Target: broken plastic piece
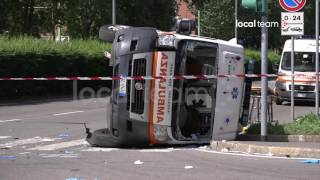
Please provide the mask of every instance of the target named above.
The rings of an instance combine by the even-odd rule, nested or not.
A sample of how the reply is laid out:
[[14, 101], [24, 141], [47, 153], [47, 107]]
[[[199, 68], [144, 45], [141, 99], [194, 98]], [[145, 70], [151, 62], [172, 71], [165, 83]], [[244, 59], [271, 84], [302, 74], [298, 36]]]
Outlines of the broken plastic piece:
[[138, 160], [133, 163], [136, 165], [141, 165], [145, 162], [143, 162], [139, 160]]
[[303, 163], [312, 164], [320, 164], [320, 159], [307, 159], [309, 160], [304, 160]]
[[16, 156], [0, 156], [0, 159], [16, 159]]
[[65, 180], [83, 180], [83, 179], [72, 177], [68, 178]]
[[186, 169], [193, 169], [193, 166], [187, 166], [183, 167]]
[[59, 134], [60, 139], [61, 138], [68, 137], [70, 135], [63, 133], [61, 134]]

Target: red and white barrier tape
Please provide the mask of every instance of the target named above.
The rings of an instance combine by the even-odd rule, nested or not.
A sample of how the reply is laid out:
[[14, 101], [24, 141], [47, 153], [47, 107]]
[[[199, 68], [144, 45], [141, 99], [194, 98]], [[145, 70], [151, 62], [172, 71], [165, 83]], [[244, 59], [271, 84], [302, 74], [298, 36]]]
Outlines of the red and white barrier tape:
[[112, 77], [50, 77], [40, 78], [28, 77], [20, 78], [8, 77], [0, 78], [0, 81], [35, 81], [33, 80], [40, 81], [52, 81], [50, 80], [61, 81], [79, 80], [82, 81], [87, 80], [91, 81], [110, 80], [121, 80], [119, 79], [128, 80], [146, 80], [167, 79], [177, 80], [188, 79], [192, 79], [199, 80], [208, 79], [229, 78], [244, 78], [246, 77], [251, 78], [272, 77], [276, 77], [279, 75], [273, 74], [264, 74], [266, 75], [260, 74], [237, 74], [233, 75], [188, 75], [168, 76], [145, 76], [125, 77], [114, 76]]

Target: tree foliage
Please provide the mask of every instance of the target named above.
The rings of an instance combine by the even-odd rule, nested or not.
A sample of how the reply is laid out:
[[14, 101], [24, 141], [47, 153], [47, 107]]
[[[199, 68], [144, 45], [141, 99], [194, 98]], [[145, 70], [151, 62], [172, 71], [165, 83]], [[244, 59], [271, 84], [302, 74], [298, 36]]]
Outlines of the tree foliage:
[[[210, 0], [184, 0], [195, 13], [195, 15], [199, 9], [201, 13], [201, 29], [202, 35], [228, 40], [234, 36], [234, 31], [235, 19], [234, 14], [235, 10], [234, 7], [235, 1], [233, 0], [224, 1]], [[281, 48], [284, 41], [289, 38], [281, 36], [280, 28], [281, 22], [280, 23], [282, 9], [277, 1], [273, 1], [273, 3], [269, 3], [269, 22], [278, 22], [280, 27], [273, 28], [269, 28], [269, 48]], [[260, 47], [260, 40], [261, 29], [257, 27], [253, 28], [238, 28], [239, 35], [239, 39], [244, 41], [245, 46], [249, 47], [258, 48]], [[315, 1], [307, 1], [307, 5], [303, 10], [305, 13], [305, 35], [315, 35]], [[259, 21], [261, 18], [260, 14], [248, 9], [243, 8], [240, 4], [241, 0], [238, 0], [239, 4], [238, 21], [246, 22], [255, 20]]]
[[[87, 37], [97, 36], [99, 27], [106, 24], [111, 24], [112, 4], [112, 0], [0, 0], [0, 33], [7, 30], [10, 34], [17, 35], [25, 34], [28, 35], [37, 35], [41, 32], [50, 32], [55, 34], [55, 29], [58, 24], [67, 28], [67, 33], [73, 37], [89, 38]], [[117, 24], [122, 24], [134, 26], [152, 26], [164, 30], [168, 30], [172, 25], [172, 20], [176, 14], [176, 0], [117, 0]]]

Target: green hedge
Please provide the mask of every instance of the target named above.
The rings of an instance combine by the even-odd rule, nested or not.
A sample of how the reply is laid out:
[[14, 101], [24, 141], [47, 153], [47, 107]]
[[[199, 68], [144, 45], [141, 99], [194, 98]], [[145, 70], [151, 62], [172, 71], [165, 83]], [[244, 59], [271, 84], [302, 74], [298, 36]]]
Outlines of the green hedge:
[[[255, 60], [254, 73], [255, 74], [260, 74], [261, 72], [261, 62], [260, 51], [249, 49], [245, 49], [245, 67], [247, 70], [248, 63], [250, 59], [251, 59]], [[268, 54], [268, 73], [275, 73], [274, 66], [275, 68], [275, 64], [280, 62], [280, 55], [277, 54], [273, 52], [269, 51]]]
[[[298, 118], [294, 121], [286, 124], [278, 124], [274, 125], [272, 124], [268, 124], [268, 132], [269, 134], [278, 135], [320, 135], [320, 117], [315, 114], [311, 113]], [[261, 126], [261, 124], [254, 124], [253, 126], [252, 124], [248, 130], [248, 134], [260, 134]]]
[[[58, 43], [44, 40], [27, 37], [12, 38], [0, 37], [0, 77], [30, 77], [75, 76], [111, 76], [112, 69], [108, 65], [109, 62], [104, 57], [103, 52], [107, 50], [110, 51], [112, 45], [93, 40], [73, 40], [69, 42]], [[47, 82], [23, 81], [2, 81], [0, 87], [0, 97], [12, 97], [40, 95], [63, 94], [72, 92], [71, 82], [61, 82], [53, 81]], [[110, 85], [110, 82], [81, 82], [79, 86], [91, 86], [96, 87]]]
[[[106, 44], [94, 39], [84, 40], [73, 40], [69, 42], [64, 42], [60, 43], [28, 37], [17, 37], [13, 38], [5, 37], [0, 37], [0, 77], [37, 77], [60, 76], [110, 76], [112, 71], [103, 55], [104, 50], [111, 51], [111, 44]], [[30, 81], [26, 82], [18, 81], [10, 82], [6, 81], [2, 81], [0, 87], [0, 98], [3, 97], [31, 96], [35, 94], [38, 95], [48, 94], [71, 93], [71, 82], [38, 82]], [[249, 60], [252, 59], [256, 60], [254, 73], [260, 74], [261, 65], [260, 60], [260, 52], [252, 49], [245, 49], [245, 55], [246, 67]], [[270, 51], [268, 55], [269, 63], [269, 73], [273, 73], [272, 68], [273, 65], [280, 60], [280, 56]], [[106, 85], [110, 86], [110, 82], [81, 82], [80, 86], [91, 86], [98, 87], [102, 85]]]
[[93, 76], [98, 75], [102, 76], [110, 73], [107, 68], [107, 63], [104, 57], [103, 52], [107, 50], [110, 51], [112, 45], [93, 40], [73, 40], [69, 42], [60, 43], [27, 37], [12, 38], [0, 37], [0, 76], [5, 77], [16, 77], [37, 76], [41, 77], [50, 76]]
[[111, 44], [106, 44], [94, 39], [84, 40], [79, 39], [73, 40], [69, 42], [55, 42], [29, 37], [15, 37], [11, 38], [7, 37], [0, 37], [0, 56], [4, 57], [13, 56], [24, 56], [28, 57], [43, 56], [51, 56], [70, 57], [93, 58], [103, 58], [102, 52], [106, 50], [111, 50]]

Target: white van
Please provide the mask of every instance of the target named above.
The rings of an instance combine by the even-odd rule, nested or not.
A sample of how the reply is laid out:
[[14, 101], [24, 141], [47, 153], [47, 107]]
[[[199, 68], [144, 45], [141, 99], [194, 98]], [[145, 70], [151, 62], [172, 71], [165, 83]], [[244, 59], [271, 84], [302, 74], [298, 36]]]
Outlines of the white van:
[[[316, 47], [316, 43], [315, 39], [297, 39], [294, 44], [295, 60], [294, 58], [295, 74], [295, 84], [294, 88], [295, 92], [295, 100], [308, 101], [315, 101], [315, 84], [316, 80], [315, 71], [315, 64], [316, 56], [315, 58]], [[279, 66], [278, 75], [275, 86], [275, 100], [276, 104], [280, 105], [285, 101], [290, 101], [291, 89], [291, 59], [291, 40], [287, 40], [285, 43], [281, 59]]]

